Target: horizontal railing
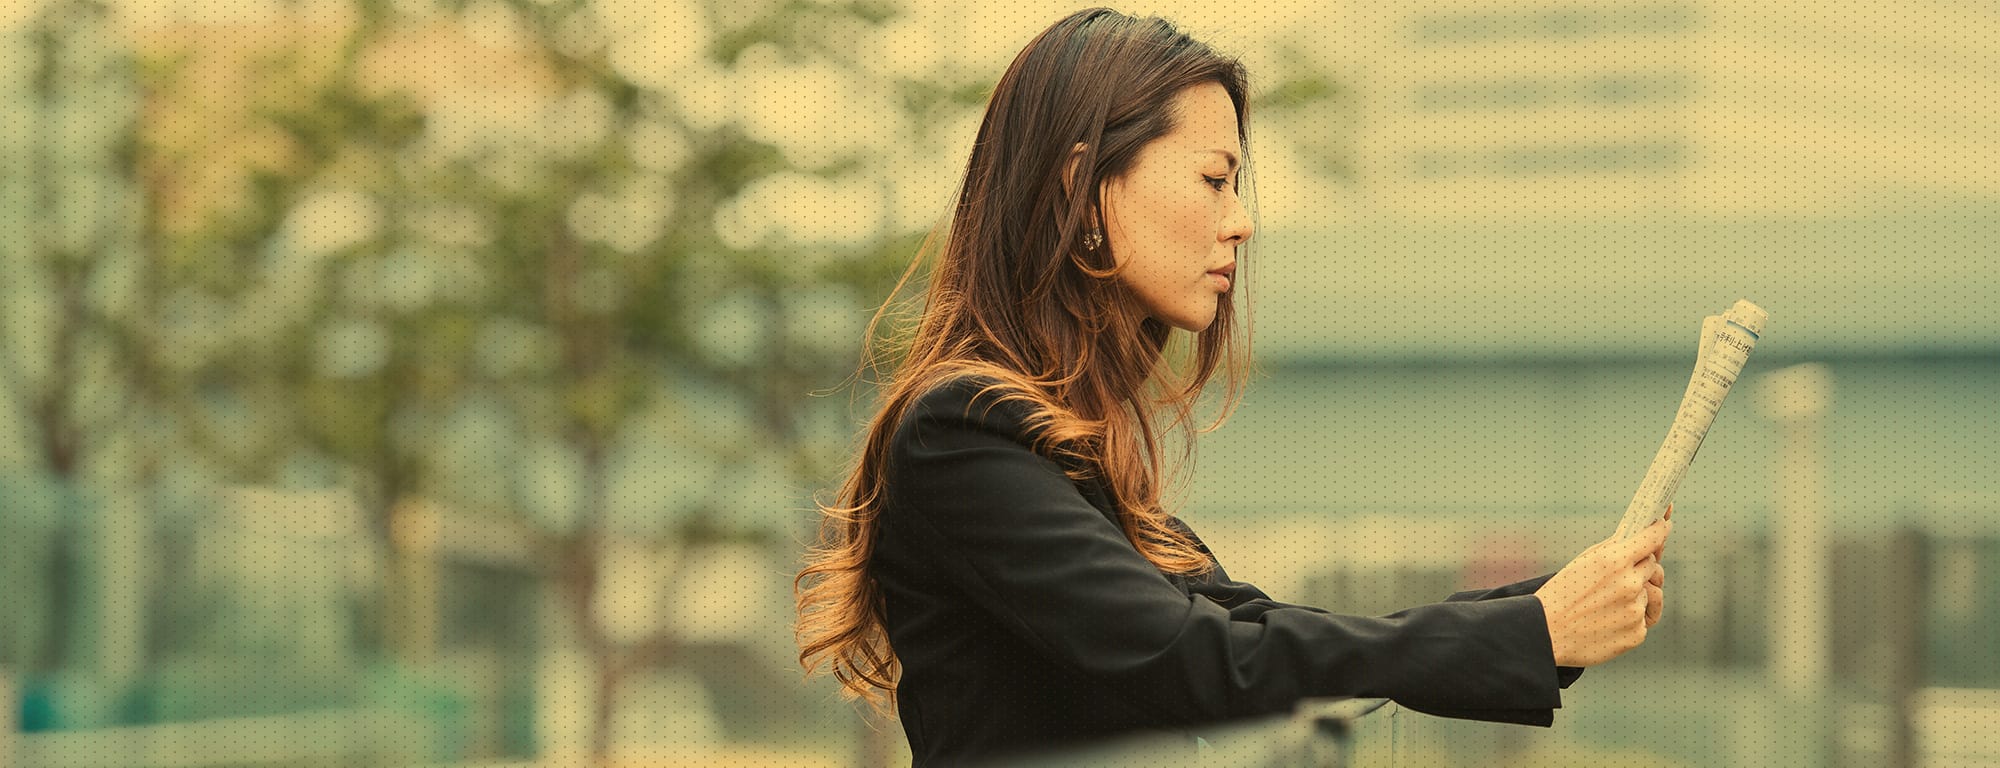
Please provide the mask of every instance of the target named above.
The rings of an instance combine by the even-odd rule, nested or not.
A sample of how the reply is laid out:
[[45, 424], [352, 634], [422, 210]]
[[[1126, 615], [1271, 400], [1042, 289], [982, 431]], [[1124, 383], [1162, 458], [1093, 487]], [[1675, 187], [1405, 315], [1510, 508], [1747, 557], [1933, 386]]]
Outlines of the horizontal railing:
[[[304, 712], [295, 714], [22, 734], [14, 736], [14, 763], [0, 752], [0, 768], [93, 768], [99, 766], [106, 768], [192, 768], [200, 766], [284, 765], [306, 763], [318, 765], [412, 765], [424, 762], [434, 734], [422, 720], [401, 711], [382, 709], [347, 709]], [[0, 747], [6, 746], [6, 738], [0, 734]]]
[[1168, 766], [1201, 766], [1337, 768], [1358, 764], [1359, 749], [1374, 753], [1393, 750], [1391, 719], [1399, 709], [1387, 699], [1348, 699], [1308, 699], [1288, 715], [1194, 729], [1191, 736], [1151, 734], [1110, 740], [1071, 750], [1038, 754], [1008, 763], [1016, 768], [1053, 768], [1057, 766], [1083, 766], [1164, 768]]

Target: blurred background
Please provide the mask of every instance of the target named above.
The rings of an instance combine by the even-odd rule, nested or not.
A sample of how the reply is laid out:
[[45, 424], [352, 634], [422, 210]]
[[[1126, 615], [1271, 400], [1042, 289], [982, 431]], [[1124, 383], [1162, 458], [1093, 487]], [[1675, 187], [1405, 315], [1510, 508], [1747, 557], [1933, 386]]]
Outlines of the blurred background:
[[[866, 324], [954, 193], [987, 94], [1021, 45], [1078, 5], [685, 0], [11, 0], [0, 12], [0, 765], [907, 765], [900, 725], [868, 721], [824, 679], [803, 682], [792, 645], [790, 579], [874, 402], [856, 371]], [[1400, 765], [1985, 765], [2000, 754], [2000, 21], [1992, 4], [1461, 0], [1228, 4], [1187, 1], [1120, 8], [1164, 15], [1249, 64], [1260, 241], [1245, 264], [1261, 376], [1227, 427], [1205, 436], [1178, 509], [1234, 574], [1287, 601], [1373, 615], [1546, 572], [1610, 533], [1679, 405], [1701, 318], [1749, 297], [1773, 320], [1678, 498], [1665, 618], [1644, 646], [1576, 682], [1550, 730], [1401, 716]]]

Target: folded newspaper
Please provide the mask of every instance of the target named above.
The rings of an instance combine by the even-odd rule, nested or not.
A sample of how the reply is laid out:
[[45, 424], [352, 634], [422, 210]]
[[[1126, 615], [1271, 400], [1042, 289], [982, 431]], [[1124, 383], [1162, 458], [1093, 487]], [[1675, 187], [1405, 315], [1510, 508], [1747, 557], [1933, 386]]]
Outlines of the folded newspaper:
[[1619, 524], [1617, 538], [1627, 538], [1662, 518], [1723, 402], [1738, 377], [1750, 353], [1763, 332], [1769, 314], [1747, 300], [1739, 300], [1721, 315], [1704, 318], [1694, 370], [1673, 424]]

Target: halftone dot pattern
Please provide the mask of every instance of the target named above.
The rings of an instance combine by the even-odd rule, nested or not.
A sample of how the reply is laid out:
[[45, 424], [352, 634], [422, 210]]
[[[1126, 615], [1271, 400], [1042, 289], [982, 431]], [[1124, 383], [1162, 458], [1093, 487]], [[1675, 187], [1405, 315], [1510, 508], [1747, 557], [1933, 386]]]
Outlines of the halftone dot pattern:
[[[636, 764], [909, 765], [902, 722], [872, 719], [798, 664], [791, 579], [873, 416], [870, 387], [850, 379], [872, 314], [955, 199], [989, 93], [1024, 44], [1078, 5], [581, 0], [20, 0], [0, 10], [0, 95], [16, 118], [0, 137], [0, 585], [0, 766]], [[1357, 755], [1395, 765], [1967, 765], [1999, 763], [2000, 451], [1999, 91], [1989, 73], [2000, 17], [1975, 3], [1868, 6], [1720, 2], [1223, 4], [1175, 0], [1148, 7], [1249, 65], [1257, 232], [1246, 269], [1262, 370], [1227, 427], [1204, 437], [1180, 513], [1234, 576], [1286, 601], [1372, 616], [1557, 571], [1612, 530], [1680, 402], [1701, 317], [1748, 297], [1773, 319], [1677, 496], [1663, 619], [1639, 648], [1580, 677], [1549, 730], [1437, 718], [1393, 706], [1356, 726]]]

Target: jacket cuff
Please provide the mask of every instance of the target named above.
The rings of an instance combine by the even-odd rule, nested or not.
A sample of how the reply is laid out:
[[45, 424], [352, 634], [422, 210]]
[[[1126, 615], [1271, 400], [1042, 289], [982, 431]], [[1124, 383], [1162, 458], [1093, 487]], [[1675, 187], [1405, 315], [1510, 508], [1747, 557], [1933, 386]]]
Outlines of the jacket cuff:
[[[1556, 574], [1553, 572], [1534, 578], [1495, 588], [1463, 591], [1455, 593], [1447, 598], [1447, 602], [1489, 600], [1508, 597], [1531, 595]], [[1556, 669], [1559, 688], [1566, 689], [1583, 673], [1584, 667], [1557, 666]], [[1544, 612], [1543, 617], [1543, 633], [1546, 637], [1546, 617]]]
[[1582, 668], [1559, 667], [1555, 664], [1545, 616], [1540, 599], [1529, 593], [1511, 597], [1491, 598], [1479, 602], [1497, 610], [1481, 627], [1493, 643], [1507, 648], [1509, 652], [1495, 656], [1495, 664], [1514, 666], [1522, 679], [1541, 680], [1541, 688], [1528, 696], [1529, 700], [1547, 702], [1547, 707], [1487, 708], [1442, 706], [1432, 701], [1397, 702], [1407, 709], [1441, 717], [1550, 727], [1554, 719], [1553, 710], [1562, 707], [1560, 691], [1581, 674]]
[[1560, 688], [1567, 689], [1583, 672], [1585, 668], [1579, 667], [1558, 666], [1557, 670]]

